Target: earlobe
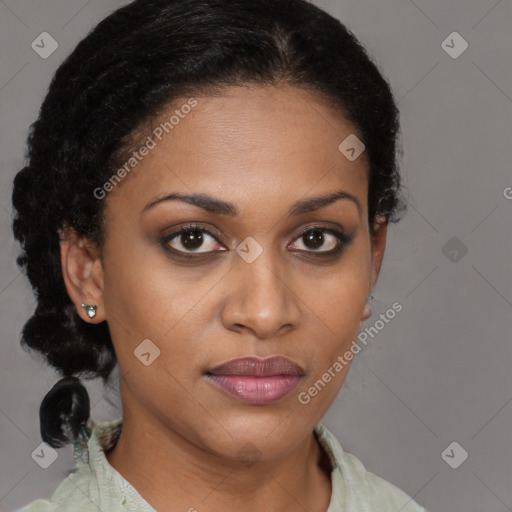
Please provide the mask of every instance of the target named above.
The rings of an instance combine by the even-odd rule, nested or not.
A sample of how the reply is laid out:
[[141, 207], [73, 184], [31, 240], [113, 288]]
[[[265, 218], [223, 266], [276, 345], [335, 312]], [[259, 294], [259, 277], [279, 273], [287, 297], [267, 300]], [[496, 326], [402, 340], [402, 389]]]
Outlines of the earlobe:
[[373, 295], [369, 295], [368, 300], [368, 301], [365, 305], [363, 312], [362, 319], [363, 321], [366, 320], [371, 317], [372, 313], [370, 301], [373, 299]]
[[94, 324], [104, 320], [103, 301], [103, 272], [98, 249], [85, 238], [79, 236], [73, 228], [67, 227], [59, 230], [60, 242], [61, 269], [65, 285], [70, 298], [77, 308], [77, 312], [82, 319], [89, 322], [94, 318]]

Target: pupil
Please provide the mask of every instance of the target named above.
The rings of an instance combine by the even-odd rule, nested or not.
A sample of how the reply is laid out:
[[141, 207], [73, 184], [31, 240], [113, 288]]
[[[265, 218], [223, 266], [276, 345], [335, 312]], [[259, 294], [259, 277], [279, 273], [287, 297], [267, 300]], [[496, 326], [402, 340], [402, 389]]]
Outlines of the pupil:
[[310, 232], [304, 236], [306, 240], [306, 244], [307, 246], [309, 241], [310, 243], [309, 247], [316, 248], [321, 247], [323, 243], [323, 234], [320, 230], [316, 230]]
[[188, 249], [192, 250], [196, 249], [201, 246], [203, 239], [202, 232], [196, 229], [194, 230], [189, 230], [182, 234], [182, 245]]

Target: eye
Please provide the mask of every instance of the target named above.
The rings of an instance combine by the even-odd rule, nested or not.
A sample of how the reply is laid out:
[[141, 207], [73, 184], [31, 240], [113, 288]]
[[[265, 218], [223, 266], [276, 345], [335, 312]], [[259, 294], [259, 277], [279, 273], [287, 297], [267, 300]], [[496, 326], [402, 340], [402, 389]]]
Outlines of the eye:
[[220, 245], [215, 236], [205, 228], [195, 224], [192, 224], [166, 236], [162, 240], [161, 244], [175, 252], [184, 253], [200, 253], [202, 254], [212, 252]]
[[[190, 224], [162, 238], [161, 243], [165, 250], [186, 257], [194, 257], [194, 254], [206, 254], [216, 252], [226, 251], [228, 249], [218, 249], [223, 246], [218, 242], [218, 238], [207, 229], [197, 224]], [[343, 233], [330, 228], [319, 226], [310, 227], [304, 231], [295, 239], [298, 240], [289, 247], [300, 252], [316, 253], [320, 256], [334, 255], [340, 253], [353, 238]]]
[[341, 232], [325, 227], [310, 227], [305, 231], [303, 231], [296, 240], [299, 240], [292, 245], [292, 247], [300, 251], [311, 252], [317, 252], [325, 254], [333, 254], [341, 251], [350, 241], [350, 237]]

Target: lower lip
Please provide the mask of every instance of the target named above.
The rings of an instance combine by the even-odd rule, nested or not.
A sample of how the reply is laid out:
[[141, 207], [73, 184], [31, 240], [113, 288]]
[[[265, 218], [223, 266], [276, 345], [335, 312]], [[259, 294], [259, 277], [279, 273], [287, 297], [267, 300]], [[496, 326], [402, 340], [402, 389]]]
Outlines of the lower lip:
[[268, 404], [279, 400], [292, 391], [298, 384], [300, 377], [292, 375], [285, 375], [262, 377], [239, 375], [207, 375], [208, 379], [231, 395], [244, 402], [252, 404]]

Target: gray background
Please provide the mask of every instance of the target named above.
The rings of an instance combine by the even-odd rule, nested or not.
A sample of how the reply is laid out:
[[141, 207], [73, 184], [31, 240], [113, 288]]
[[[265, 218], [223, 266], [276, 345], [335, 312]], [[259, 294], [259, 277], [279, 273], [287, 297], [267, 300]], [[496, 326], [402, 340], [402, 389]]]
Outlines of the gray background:
[[[512, 509], [512, 362], [511, 323], [512, 314], [511, 241], [512, 200], [510, 163], [512, 159], [511, 2], [491, 0], [324, 0], [315, 2], [343, 21], [368, 49], [393, 87], [401, 112], [404, 156], [401, 165], [409, 201], [409, 213], [401, 223], [390, 226], [386, 253], [373, 304], [374, 314], [360, 329], [371, 326], [397, 300], [404, 309], [380, 331], [357, 356], [342, 390], [323, 421], [337, 436], [345, 450], [358, 456], [369, 470], [398, 486], [431, 511], [498, 512]], [[0, 5], [0, 162], [0, 333], [0, 510], [9, 511], [37, 498], [48, 497], [72, 467], [72, 446], [66, 446], [48, 469], [39, 468], [30, 455], [40, 443], [38, 409], [43, 397], [58, 378], [44, 363], [19, 348], [19, 333], [36, 305], [29, 284], [14, 262], [19, 250], [12, 237], [10, 200], [13, 176], [23, 165], [27, 129], [36, 116], [52, 74], [81, 38], [109, 12], [128, 2], [111, 0], [55, 0], [51, 1], [1, 0]], [[99, 381], [89, 382], [93, 419], [108, 419], [121, 415], [115, 390], [106, 394]], [[46, 30], [58, 41], [59, 48], [45, 60], [30, 47], [33, 40]], [[440, 454], [455, 440], [470, 454], [460, 467], [452, 469]], [[470, 44], [458, 58], [452, 58], [440, 44], [455, 30]], [[460, 447], [449, 455], [460, 457]]]

